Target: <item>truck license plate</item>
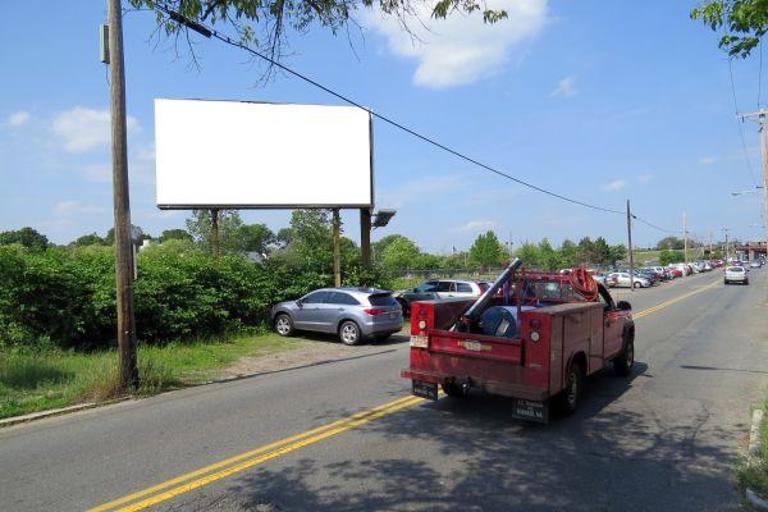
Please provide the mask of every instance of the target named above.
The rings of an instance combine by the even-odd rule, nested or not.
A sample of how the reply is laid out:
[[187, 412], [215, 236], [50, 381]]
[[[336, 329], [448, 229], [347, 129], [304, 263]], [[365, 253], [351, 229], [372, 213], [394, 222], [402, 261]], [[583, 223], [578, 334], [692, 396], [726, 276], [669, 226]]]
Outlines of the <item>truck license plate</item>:
[[412, 391], [413, 395], [427, 399], [434, 400], [436, 401], [438, 397], [437, 389], [437, 385], [433, 383], [426, 382], [414, 380], [412, 383]]
[[547, 402], [535, 401], [520, 399], [513, 399], [513, 412], [514, 416], [520, 419], [542, 423], [548, 423], [549, 408]]

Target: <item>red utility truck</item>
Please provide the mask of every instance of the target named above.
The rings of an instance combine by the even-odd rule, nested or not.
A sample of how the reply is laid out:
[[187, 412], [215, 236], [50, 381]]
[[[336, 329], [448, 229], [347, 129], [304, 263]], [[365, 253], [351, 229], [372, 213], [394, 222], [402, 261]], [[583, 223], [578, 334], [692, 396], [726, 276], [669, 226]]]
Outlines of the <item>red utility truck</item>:
[[521, 419], [547, 423], [550, 405], [554, 401], [567, 414], [575, 411], [578, 405], [584, 378], [600, 370], [610, 361], [618, 375], [629, 376], [634, 360], [634, 327], [630, 304], [624, 300], [615, 303], [607, 289], [596, 281], [583, 269], [577, 269], [566, 275], [523, 271], [517, 258], [478, 300], [425, 301], [412, 303], [410, 367], [402, 371], [402, 377], [412, 380], [413, 395], [434, 400], [438, 399], [438, 385], [451, 397], [466, 396], [471, 387], [512, 398], [513, 415]]

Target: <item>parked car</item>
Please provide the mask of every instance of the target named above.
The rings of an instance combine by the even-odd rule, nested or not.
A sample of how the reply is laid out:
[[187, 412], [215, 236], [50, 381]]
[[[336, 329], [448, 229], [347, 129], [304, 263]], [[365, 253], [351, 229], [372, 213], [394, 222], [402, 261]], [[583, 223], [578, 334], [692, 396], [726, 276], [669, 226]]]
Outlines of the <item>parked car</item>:
[[750, 264], [750, 268], [753, 269], [758, 269], [762, 266], [759, 260], [753, 260]]
[[309, 293], [298, 300], [281, 302], [272, 308], [271, 315], [276, 332], [282, 336], [290, 336], [297, 330], [337, 334], [341, 342], [347, 345], [355, 345], [367, 337], [383, 340], [402, 329], [403, 323], [402, 310], [390, 291], [370, 288], [324, 288]]
[[676, 267], [672, 267], [670, 266], [665, 269], [669, 272], [673, 279], [683, 277], [684, 275], [683, 271], [680, 268]]
[[736, 282], [747, 285], [750, 283], [748, 278], [747, 271], [743, 266], [730, 266], [725, 269], [724, 276], [724, 284], [736, 283]]
[[485, 282], [477, 282], [465, 280], [436, 279], [424, 282], [412, 290], [405, 290], [394, 293], [394, 297], [400, 305], [404, 315], [407, 316], [410, 311], [410, 304], [415, 301], [424, 300], [438, 300], [452, 298], [468, 298], [479, 297], [483, 292], [489, 288], [490, 284]]
[[[615, 287], [623, 287], [646, 288], [651, 286], [651, 281], [647, 278], [635, 275], [633, 280], [630, 281], [630, 274], [627, 272], [617, 272], [615, 273], [609, 274], [608, 279], [609, 285]], [[634, 283], [630, 286], [630, 282]]]

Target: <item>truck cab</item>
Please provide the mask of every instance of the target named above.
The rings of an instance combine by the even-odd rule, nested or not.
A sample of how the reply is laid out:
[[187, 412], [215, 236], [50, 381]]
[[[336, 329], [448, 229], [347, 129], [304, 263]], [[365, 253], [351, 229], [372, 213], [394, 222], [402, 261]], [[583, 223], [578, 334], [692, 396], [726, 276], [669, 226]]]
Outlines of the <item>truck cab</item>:
[[573, 413], [578, 405], [584, 378], [612, 363], [618, 374], [629, 375], [634, 361], [634, 325], [629, 303], [622, 301], [615, 303], [607, 289], [596, 281], [583, 269], [566, 274], [527, 272], [520, 269], [521, 263], [517, 259], [478, 300], [426, 301], [412, 303], [410, 366], [401, 372], [403, 377], [411, 380], [413, 394], [430, 399], [438, 399], [438, 385], [449, 397], [465, 397], [471, 388], [511, 398], [514, 415], [523, 419], [541, 422], [548, 422], [550, 404], [557, 403], [567, 413]]

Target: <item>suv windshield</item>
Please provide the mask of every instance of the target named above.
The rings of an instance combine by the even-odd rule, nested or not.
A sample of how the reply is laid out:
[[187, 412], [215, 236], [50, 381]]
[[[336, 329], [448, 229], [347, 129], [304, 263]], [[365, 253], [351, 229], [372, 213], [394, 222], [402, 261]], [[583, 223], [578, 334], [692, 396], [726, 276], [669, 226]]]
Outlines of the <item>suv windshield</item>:
[[372, 306], [377, 306], [381, 307], [385, 306], [389, 306], [389, 307], [397, 305], [397, 301], [393, 298], [391, 294], [377, 294], [369, 296], [369, 301]]

